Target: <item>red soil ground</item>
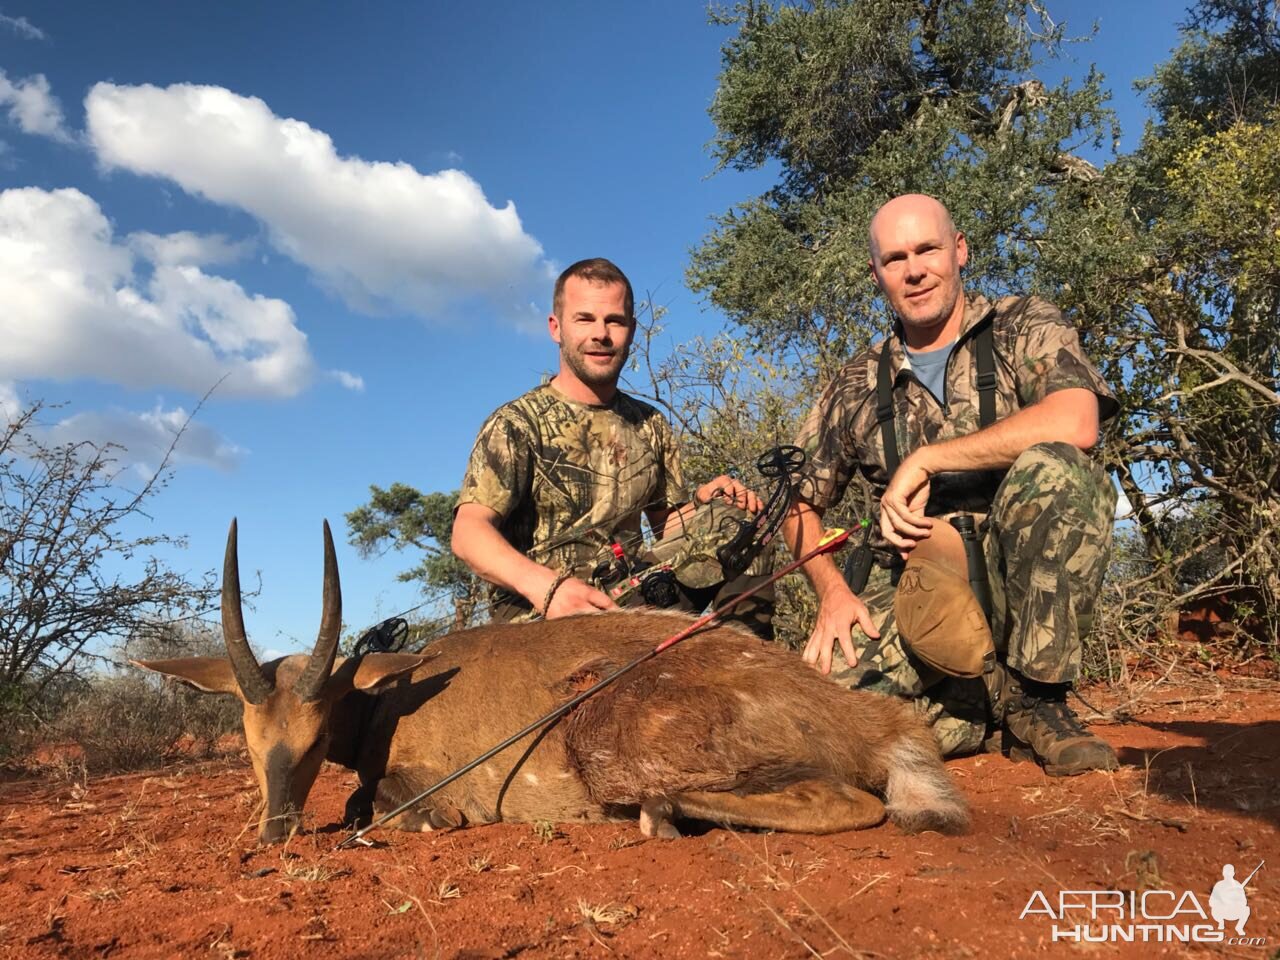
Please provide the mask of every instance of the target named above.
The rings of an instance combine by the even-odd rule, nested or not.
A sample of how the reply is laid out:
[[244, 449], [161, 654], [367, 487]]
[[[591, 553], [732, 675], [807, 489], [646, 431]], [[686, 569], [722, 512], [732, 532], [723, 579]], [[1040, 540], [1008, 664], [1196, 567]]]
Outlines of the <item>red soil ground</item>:
[[[442, 957], [837, 957], [1212, 956], [1272, 958], [1280, 955], [1280, 685], [1261, 681], [1229, 683], [1209, 693], [1162, 687], [1126, 721], [1096, 724], [1127, 765], [1119, 772], [1058, 781], [997, 756], [971, 757], [949, 765], [974, 807], [974, 829], [966, 837], [904, 836], [891, 826], [827, 837], [732, 832], [708, 826], [679, 841], [643, 840], [634, 825], [501, 825], [425, 836], [380, 832], [375, 847], [332, 853], [352, 773], [326, 766], [309, 801], [310, 830], [281, 848], [258, 849], [247, 826], [257, 799], [250, 769], [241, 758], [82, 781], [24, 780], [0, 784], [0, 957]], [[1061, 890], [1191, 890], [1208, 910], [1208, 892], [1230, 862], [1241, 880], [1264, 857], [1268, 861], [1247, 889], [1252, 912], [1245, 933], [1267, 945], [1132, 944], [1117, 948], [1052, 941], [1053, 921], [1043, 915], [1018, 918], [1037, 889], [1056, 905]]]

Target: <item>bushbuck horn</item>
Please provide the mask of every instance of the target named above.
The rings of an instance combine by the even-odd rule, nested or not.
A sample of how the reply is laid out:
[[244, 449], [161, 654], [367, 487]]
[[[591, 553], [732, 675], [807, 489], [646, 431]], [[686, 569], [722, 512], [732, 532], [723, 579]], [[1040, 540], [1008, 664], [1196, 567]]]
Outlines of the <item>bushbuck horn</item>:
[[230, 527], [225, 554], [221, 598], [221, 609], [224, 640], [236, 679], [245, 700], [254, 705], [261, 705], [272, 692], [273, 686], [263, 673], [248, 643], [243, 618], [238, 570], [237, 523], [233, 518]]
[[294, 685], [294, 693], [300, 700], [307, 701], [316, 699], [332, 670], [338, 645], [341, 625], [341, 589], [335, 550], [327, 519], [324, 523], [324, 576], [321, 625], [316, 643], [307, 666]]

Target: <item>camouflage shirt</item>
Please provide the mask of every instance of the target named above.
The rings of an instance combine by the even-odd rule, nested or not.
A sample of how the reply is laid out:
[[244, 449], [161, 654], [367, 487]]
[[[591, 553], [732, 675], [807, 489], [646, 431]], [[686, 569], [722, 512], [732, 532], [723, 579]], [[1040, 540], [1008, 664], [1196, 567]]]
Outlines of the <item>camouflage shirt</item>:
[[586, 576], [606, 545], [617, 540], [632, 546], [639, 541], [641, 511], [670, 507], [685, 501], [678, 450], [668, 422], [654, 407], [618, 392], [610, 404], [598, 406], [575, 402], [545, 383], [497, 409], [484, 423], [471, 453], [458, 504], [478, 503], [493, 509], [501, 519], [499, 530], [510, 544], [540, 564]]
[[[961, 330], [947, 362], [942, 404], [913, 375], [899, 331], [856, 355], [832, 380], [804, 421], [796, 441], [809, 455], [798, 489], [799, 496], [823, 512], [840, 501], [856, 469], [862, 474], [879, 500], [889, 482], [880, 427], [876, 419], [876, 381], [881, 351], [893, 351], [895, 431], [901, 459], [923, 444], [944, 442], [979, 430], [979, 412], [973, 336], [982, 325], [992, 323], [996, 371], [996, 419], [1004, 418], [1058, 390], [1077, 387], [1092, 390], [1099, 398], [1101, 420], [1109, 419], [1118, 410], [1112, 392], [1083, 353], [1076, 328], [1051, 304], [1035, 297], [1006, 297], [993, 304], [980, 295], [967, 296]], [[939, 516], [960, 511], [986, 514], [1004, 471], [942, 473], [932, 479], [928, 515]]]

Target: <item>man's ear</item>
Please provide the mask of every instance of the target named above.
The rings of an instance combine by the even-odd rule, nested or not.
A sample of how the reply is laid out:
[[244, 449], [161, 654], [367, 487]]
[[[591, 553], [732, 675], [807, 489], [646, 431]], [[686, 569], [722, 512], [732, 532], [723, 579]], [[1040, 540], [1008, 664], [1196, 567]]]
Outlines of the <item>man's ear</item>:
[[957, 253], [957, 258], [958, 266], [962, 267], [966, 266], [968, 253], [967, 246], [967, 241], [963, 232], [957, 230], [955, 242]]
[[240, 690], [230, 661], [224, 658], [206, 657], [190, 657], [185, 658], [144, 661], [129, 660], [134, 665], [169, 676], [204, 692], [229, 694], [240, 696]]
[[395, 680], [408, 674], [434, 657], [437, 652], [426, 652], [418, 654], [369, 654], [359, 659], [346, 659], [335, 665], [332, 675], [326, 686], [326, 692], [339, 697], [353, 689], [369, 693], [378, 693]]
[[556, 344], [561, 344], [560, 331], [560, 322], [557, 316], [553, 313], [548, 316], [548, 330], [551, 338]]

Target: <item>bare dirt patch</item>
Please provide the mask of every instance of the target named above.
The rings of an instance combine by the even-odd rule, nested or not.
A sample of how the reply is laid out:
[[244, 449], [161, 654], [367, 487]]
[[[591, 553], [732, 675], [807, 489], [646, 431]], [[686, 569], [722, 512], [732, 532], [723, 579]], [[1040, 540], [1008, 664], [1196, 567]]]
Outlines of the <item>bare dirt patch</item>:
[[[970, 757], [950, 765], [974, 809], [974, 829], [967, 837], [905, 836], [891, 827], [825, 837], [730, 832], [710, 825], [679, 841], [643, 840], [634, 825], [505, 825], [426, 835], [379, 832], [376, 847], [332, 852], [353, 773], [326, 766], [308, 803], [311, 829], [281, 848], [257, 849], [251, 825], [257, 796], [250, 769], [240, 759], [184, 765], [145, 775], [0, 783], [0, 957], [443, 957], [1006, 957], [1068, 955], [1273, 957], [1280, 944], [1280, 688], [1254, 681], [1249, 692], [1162, 689], [1130, 719], [1096, 727], [1121, 752], [1121, 772], [1058, 781], [997, 756]], [[1267, 937], [1266, 947], [1142, 943], [1108, 948], [1052, 942], [1047, 918], [1018, 918], [1036, 889], [1055, 902], [1060, 889], [1191, 890], [1205, 903], [1224, 863], [1233, 863], [1241, 880], [1264, 857], [1268, 862], [1249, 887], [1249, 937]]]

